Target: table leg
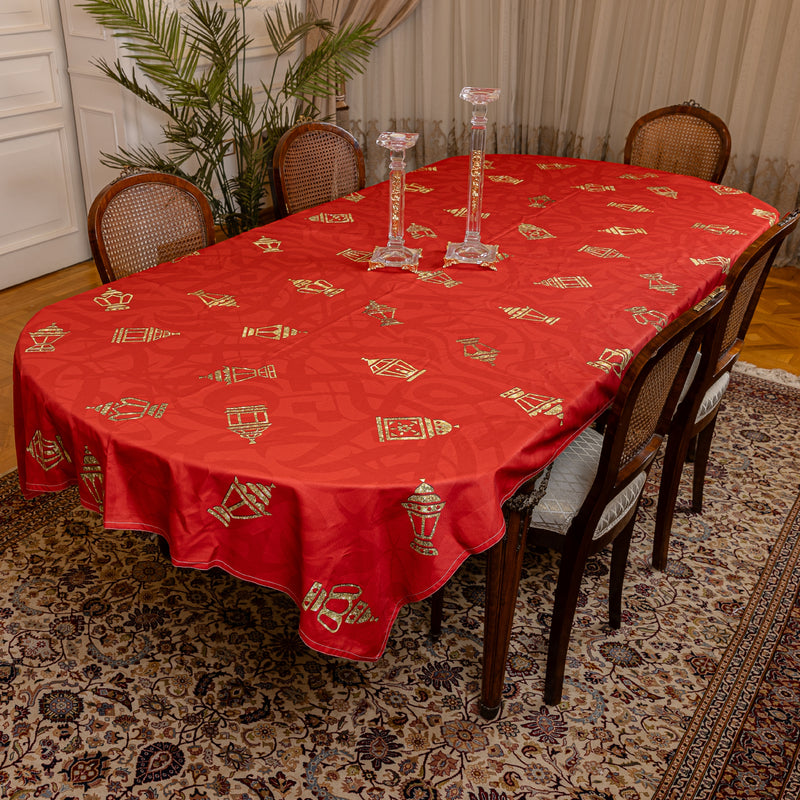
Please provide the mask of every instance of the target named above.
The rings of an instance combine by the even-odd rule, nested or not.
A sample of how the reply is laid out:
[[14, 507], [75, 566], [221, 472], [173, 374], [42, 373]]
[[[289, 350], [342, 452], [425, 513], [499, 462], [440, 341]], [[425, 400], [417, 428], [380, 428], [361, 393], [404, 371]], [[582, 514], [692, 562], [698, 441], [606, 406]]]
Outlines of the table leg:
[[513, 509], [506, 509], [506, 532], [503, 538], [489, 550], [487, 563], [482, 686], [479, 708], [481, 716], [491, 720], [499, 713], [513, 620], [529, 518], [529, 514]]

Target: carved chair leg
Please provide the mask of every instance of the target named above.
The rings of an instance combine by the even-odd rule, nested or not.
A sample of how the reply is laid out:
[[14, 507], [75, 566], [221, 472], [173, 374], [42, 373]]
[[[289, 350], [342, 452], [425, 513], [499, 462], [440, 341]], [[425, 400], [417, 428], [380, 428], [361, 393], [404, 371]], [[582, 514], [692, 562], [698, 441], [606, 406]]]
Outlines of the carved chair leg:
[[442, 587], [433, 594], [430, 598], [431, 607], [430, 626], [430, 637], [435, 640], [439, 638], [441, 634], [441, 629], [443, 614], [443, 609], [444, 587]]
[[716, 421], [716, 414], [712, 421], [698, 434], [694, 468], [692, 502], [692, 510], [696, 513], [702, 512], [703, 492], [706, 472]]

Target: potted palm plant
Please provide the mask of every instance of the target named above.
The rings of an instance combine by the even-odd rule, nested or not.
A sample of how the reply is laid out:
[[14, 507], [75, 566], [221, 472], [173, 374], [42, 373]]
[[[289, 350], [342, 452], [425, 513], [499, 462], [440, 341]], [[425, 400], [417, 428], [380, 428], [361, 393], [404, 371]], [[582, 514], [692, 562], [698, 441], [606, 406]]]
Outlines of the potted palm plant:
[[[94, 63], [105, 75], [165, 115], [161, 143], [121, 149], [115, 154], [103, 154], [102, 163], [110, 167], [151, 169], [181, 175], [198, 185], [210, 199], [217, 222], [228, 237], [258, 225], [269, 187], [272, 151], [283, 132], [300, 120], [319, 117], [319, 99], [334, 95], [338, 84], [364, 71], [376, 38], [371, 22], [336, 29], [332, 22], [288, 4], [276, 4], [263, 15], [267, 36], [275, 55], [270, 75], [255, 86], [245, 79], [247, 48], [253, 42], [246, 29], [245, 10], [252, 0], [228, 0], [225, 7], [214, 0], [188, 0], [178, 11], [173, 0], [85, 0], [80, 5], [101, 25], [123, 40], [122, 49], [133, 65], [99, 59]], [[305, 46], [312, 35], [314, 47]]]

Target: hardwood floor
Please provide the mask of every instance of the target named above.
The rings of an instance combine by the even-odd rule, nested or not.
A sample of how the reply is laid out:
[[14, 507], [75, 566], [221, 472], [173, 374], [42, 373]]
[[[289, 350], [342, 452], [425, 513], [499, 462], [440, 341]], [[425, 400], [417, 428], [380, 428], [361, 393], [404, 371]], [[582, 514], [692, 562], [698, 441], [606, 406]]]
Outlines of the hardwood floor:
[[[14, 349], [21, 330], [32, 315], [45, 306], [101, 285], [92, 260], [14, 287], [0, 291], [0, 476], [16, 467], [13, 433], [12, 388], [12, 366]], [[742, 351], [741, 360], [766, 369], [782, 369], [800, 377], [800, 269], [793, 267], [774, 268], [768, 279]]]

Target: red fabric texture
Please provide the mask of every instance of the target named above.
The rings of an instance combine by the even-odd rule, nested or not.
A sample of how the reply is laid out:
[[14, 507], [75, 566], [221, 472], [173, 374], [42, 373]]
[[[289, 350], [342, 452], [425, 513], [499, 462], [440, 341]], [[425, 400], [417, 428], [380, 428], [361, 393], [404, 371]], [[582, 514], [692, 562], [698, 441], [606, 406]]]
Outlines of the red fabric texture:
[[205, 569], [214, 566], [289, 594], [300, 607], [299, 633], [311, 648], [364, 661], [380, 657], [399, 608], [439, 588], [469, 554], [487, 549], [503, 535], [502, 503], [607, 406], [620, 382], [619, 351], [635, 353], [665, 324], [723, 282], [727, 266], [778, 217], [774, 209], [746, 194], [691, 178], [610, 163], [528, 156], [490, 156], [485, 171], [481, 240], [501, 249], [496, 271], [473, 265], [442, 266], [447, 243], [465, 238], [468, 160], [460, 156], [408, 174], [405, 217], [406, 245], [423, 248], [419, 272], [367, 268], [365, 258], [388, 238], [388, 183], [237, 236], [200, 252], [47, 307], [27, 323], [15, 353], [15, 422], [21, 488], [28, 497], [77, 483], [85, 506], [101, 511], [107, 528], [155, 531], [167, 538], [175, 565]]

